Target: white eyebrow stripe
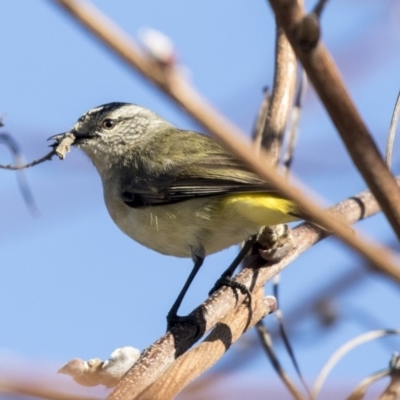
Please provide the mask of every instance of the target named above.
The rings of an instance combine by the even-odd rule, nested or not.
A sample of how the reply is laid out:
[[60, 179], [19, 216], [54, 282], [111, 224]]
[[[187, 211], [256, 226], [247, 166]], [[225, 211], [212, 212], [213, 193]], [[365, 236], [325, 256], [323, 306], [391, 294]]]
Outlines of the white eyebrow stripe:
[[94, 113], [99, 112], [105, 109], [105, 106], [100, 106], [95, 108], [94, 108], [88, 111], [86, 115], [89, 115]]

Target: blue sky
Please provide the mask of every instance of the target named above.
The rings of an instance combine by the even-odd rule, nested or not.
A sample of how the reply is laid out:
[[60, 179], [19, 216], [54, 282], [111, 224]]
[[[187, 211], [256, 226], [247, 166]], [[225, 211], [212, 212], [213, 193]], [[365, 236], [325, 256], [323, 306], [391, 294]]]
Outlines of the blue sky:
[[[130, 344], [143, 350], [165, 331], [165, 315], [190, 271], [192, 261], [163, 256], [142, 247], [123, 235], [110, 219], [103, 203], [101, 185], [95, 169], [84, 155], [75, 149], [63, 162], [55, 159], [25, 172], [40, 211], [40, 216], [31, 217], [18, 190], [14, 173], [0, 170], [0, 321], [0, 358], [14, 357], [48, 361], [59, 367], [70, 358], [107, 357], [114, 348]], [[28, 161], [48, 152], [46, 138], [71, 127], [81, 114], [98, 105], [113, 101], [133, 102], [151, 108], [181, 128], [198, 129], [195, 123], [156, 89], [130, 70], [49, 1], [18, 2], [2, 0], [0, 34], [2, 38], [0, 72], [1, 82], [0, 113], [7, 112], [5, 131], [12, 134], [19, 143]], [[143, 26], [158, 29], [171, 37], [195, 87], [218, 109], [246, 132], [250, 132], [264, 86], [271, 86], [273, 72], [274, 22], [271, 10], [265, 1], [202, 2], [139, 0], [132, 2], [99, 0], [93, 2], [134, 38]], [[329, 3], [323, 18], [323, 39], [334, 56], [352, 95], [379, 147], [383, 149], [395, 99], [400, 86], [400, 30], [398, 22], [398, 6], [395, 1], [380, 2], [365, 0], [361, 8], [357, 2], [340, 1]], [[339, 322], [329, 330], [320, 330], [314, 317], [309, 312], [289, 326], [293, 343], [306, 377], [311, 381], [330, 354], [346, 340], [369, 329], [398, 326], [398, 314], [392, 310], [398, 301], [398, 286], [381, 276], [366, 273], [357, 284], [334, 299], [340, 313]], [[306, 97], [293, 169], [296, 176], [331, 204], [365, 189], [365, 185], [349, 159], [339, 138], [311, 87]], [[329, 239], [304, 254], [282, 274], [281, 301], [283, 312], [289, 315], [310, 297], [349, 270], [363, 267], [363, 261], [334, 239]], [[358, 381], [366, 373], [385, 367], [392, 351], [398, 349], [399, 343], [393, 339], [385, 345], [371, 344], [366, 351], [349, 356], [334, 373], [334, 378]], [[208, 258], [185, 301], [182, 311], [189, 311], [203, 300], [211, 286], [236, 253], [232, 248]], [[245, 366], [237, 369], [235, 380], [251, 375], [277, 383], [261, 350]], [[378, 216], [358, 225], [368, 235], [392, 246], [397, 241], [384, 218]], [[232, 353], [254, 341], [256, 336], [250, 332]], [[11, 159], [4, 145], [0, 150], [0, 163], [8, 163]], [[399, 156], [395, 145], [393, 169], [398, 172]], [[220, 364], [229, 363], [231, 355]]]

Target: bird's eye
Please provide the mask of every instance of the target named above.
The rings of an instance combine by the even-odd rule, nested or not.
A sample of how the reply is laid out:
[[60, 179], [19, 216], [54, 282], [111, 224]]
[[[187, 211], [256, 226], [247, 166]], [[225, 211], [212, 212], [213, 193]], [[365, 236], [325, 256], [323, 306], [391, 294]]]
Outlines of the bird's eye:
[[102, 123], [103, 128], [110, 130], [111, 129], [116, 125], [116, 121], [112, 119], [105, 119]]

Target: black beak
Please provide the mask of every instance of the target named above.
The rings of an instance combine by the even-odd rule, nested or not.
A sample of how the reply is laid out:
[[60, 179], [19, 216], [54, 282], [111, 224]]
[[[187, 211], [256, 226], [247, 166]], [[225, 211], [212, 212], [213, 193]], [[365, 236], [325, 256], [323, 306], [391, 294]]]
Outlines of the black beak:
[[54, 140], [57, 144], [60, 143], [63, 138], [66, 134], [67, 133], [59, 133], [61, 134], [57, 134], [52, 136], [47, 139], [47, 141]]
[[55, 142], [49, 146], [54, 148], [64, 139], [66, 135], [71, 136], [74, 138], [72, 145], [77, 145], [86, 141], [87, 140], [92, 138], [96, 136], [97, 135], [89, 134], [79, 133], [73, 130], [71, 130], [71, 131], [59, 134], [54, 135], [47, 139], [48, 140], [52, 140]]

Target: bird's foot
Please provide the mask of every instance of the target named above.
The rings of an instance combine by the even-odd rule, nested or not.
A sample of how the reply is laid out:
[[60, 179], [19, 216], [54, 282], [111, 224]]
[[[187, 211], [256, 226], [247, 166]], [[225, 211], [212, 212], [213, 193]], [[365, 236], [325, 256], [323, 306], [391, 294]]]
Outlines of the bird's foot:
[[247, 295], [250, 304], [252, 300], [252, 295], [250, 291], [247, 287], [247, 286], [243, 284], [236, 281], [232, 278], [231, 277], [222, 275], [217, 281], [211, 290], [210, 289], [209, 296], [210, 296], [216, 291], [222, 287], [227, 286], [233, 289], [234, 290], [236, 289], [240, 291], [243, 295]]
[[169, 312], [167, 316], [167, 332], [171, 330], [173, 328], [180, 325], [190, 325], [195, 326], [196, 330], [194, 335], [196, 338], [199, 334], [200, 336], [201, 328], [200, 324], [199, 322], [195, 315], [190, 314], [186, 316], [179, 316], [175, 313], [174, 313]]

